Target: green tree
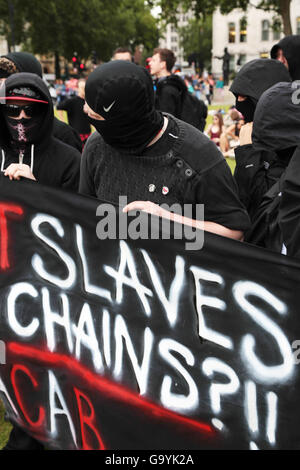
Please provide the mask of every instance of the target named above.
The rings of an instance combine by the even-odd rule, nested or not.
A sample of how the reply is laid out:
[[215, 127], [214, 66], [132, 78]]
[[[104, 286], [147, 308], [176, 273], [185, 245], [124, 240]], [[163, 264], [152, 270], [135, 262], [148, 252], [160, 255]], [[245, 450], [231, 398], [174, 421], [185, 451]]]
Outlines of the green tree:
[[189, 21], [188, 25], [179, 29], [180, 44], [182, 48], [183, 46], [185, 60], [196, 63], [197, 67], [203, 69], [204, 67], [210, 68], [212, 41], [212, 16], [210, 15], [205, 18], [195, 18]]
[[[196, 17], [200, 17], [202, 15], [212, 14], [217, 7], [220, 7], [220, 9], [223, 14], [227, 14], [236, 8], [240, 8], [245, 11], [251, 2], [247, 0], [152, 0], [150, 2], [152, 6], [160, 6], [162, 10], [162, 18], [170, 22], [176, 21], [176, 15], [178, 12], [181, 5], [184, 11], [191, 10], [195, 12]], [[287, 35], [292, 34], [290, 15], [290, 8], [291, 0], [261, 0], [256, 6], [257, 8], [261, 8], [267, 11], [274, 11], [281, 16], [283, 21], [284, 33]]]
[[[22, 0], [0, 0], [0, 31], [11, 44], [13, 30], [16, 44], [23, 43], [24, 48], [36, 54], [53, 54], [56, 59], [58, 76], [59, 57], [64, 57], [68, 62], [76, 51], [81, 60], [86, 60], [90, 57], [93, 50], [97, 51], [98, 58], [103, 61], [109, 60], [114, 49], [121, 45], [125, 46], [130, 45], [133, 49], [137, 45], [144, 45], [149, 48], [154, 47], [158, 40], [158, 32], [155, 20], [150, 13], [150, 7], [142, 0]], [[13, 29], [9, 19], [9, 3], [13, 4], [15, 13], [15, 24]]]

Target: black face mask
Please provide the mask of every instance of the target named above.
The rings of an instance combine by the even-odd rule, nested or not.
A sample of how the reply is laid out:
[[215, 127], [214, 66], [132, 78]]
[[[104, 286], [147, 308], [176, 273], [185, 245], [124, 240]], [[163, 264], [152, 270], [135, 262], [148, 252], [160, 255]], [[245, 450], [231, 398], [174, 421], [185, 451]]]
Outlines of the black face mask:
[[5, 118], [8, 128], [11, 137], [14, 142], [18, 142], [21, 146], [25, 146], [27, 144], [32, 144], [36, 142], [39, 136], [40, 124], [40, 117], [33, 117], [29, 119], [21, 118], [23, 119], [15, 119], [5, 116]]
[[142, 152], [161, 129], [163, 126], [163, 116], [154, 110], [152, 113], [134, 122], [127, 117], [115, 117], [117, 118], [101, 121], [89, 118], [90, 122], [101, 135], [105, 142], [118, 150], [126, 153], [135, 154]]
[[87, 103], [93, 111], [102, 116], [104, 120], [89, 119], [91, 123], [101, 135], [106, 143], [124, 153], [139, 155], [143, 151], [163, 127], [163, 115], [155, 109], [153, 85], [151, 78], [146, 70], [134, 64], [123, 61], [112, 61], [97, 68], [88, 78], [85, 91]]
[[256, 103], [249, 97], [247, 97], [246, 100], [242, 101], [238, 101], [238, 99], [236, 99], [236, 108], [244, 117], [246, 123], [251, 122], [253, 122], [256, 105]]

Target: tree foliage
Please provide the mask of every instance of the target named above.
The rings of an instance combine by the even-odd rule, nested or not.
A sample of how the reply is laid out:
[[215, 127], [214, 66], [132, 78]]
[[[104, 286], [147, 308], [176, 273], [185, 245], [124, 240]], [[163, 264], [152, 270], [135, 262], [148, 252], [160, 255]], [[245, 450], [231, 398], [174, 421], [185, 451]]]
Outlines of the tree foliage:
[[23, 43], [27, 49], [36, 54], [51, 54], [55, 53], [70, 60], [75, 50], [82, 59], [87, 59], [91, 54], [92, 50], [96, 50], [99, 58], [104, 61], [109, 59], [114, 49], [119, 46], [129, 46], [134, 47], [141, 44], [149, 48], [153, 47], [157, 44], [158, 34], [156, 23], [150, 12], [150, 7], [142, 0], [22, 0], [0, 0], [0, 33], [11, 42], [12, 32], [8, 6], [9, 2], [14, 5], [14, 28], [15, 44]]
[[212, 16], [210, 15], [205, 18], [195, 18], [190, 20], [187, 26], [179, 28], [180, 45], [183, 47], [185, 59], [190, 62], [195, 62], [197, 66], [203, 69], [204, 67], [209, 68], [211, 59], [212, 39]]
[[274, 11], [282, 17], [285, 35], [291, 34], [290, 9], [291, 0], [262, 0], [258, 2], [252, 3], [247, 0], [152, 0], [150, 2], [152, 6], [160, 6], [162, 11], [161, 18], [169, 22], [176, 23], [176, 16], [181, 7], [185, 11], [190, 10], [194, 11], [196, 18], [208, 15], [213, 13], [218, 6], [220, 9], [222, 14], [229, 14], [234, 8], [239, 8], [246, 11], [249, 5], [269, 11]]

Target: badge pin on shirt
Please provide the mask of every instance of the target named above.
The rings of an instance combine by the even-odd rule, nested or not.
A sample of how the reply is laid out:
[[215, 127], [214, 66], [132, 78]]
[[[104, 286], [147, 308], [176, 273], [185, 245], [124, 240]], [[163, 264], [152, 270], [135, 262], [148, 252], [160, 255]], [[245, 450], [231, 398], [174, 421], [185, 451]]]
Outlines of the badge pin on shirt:
[[169, 192], [169, 188], [166, 186], [165, 185], [162, 189], [162, 193], [163, 195], [167, 195]]

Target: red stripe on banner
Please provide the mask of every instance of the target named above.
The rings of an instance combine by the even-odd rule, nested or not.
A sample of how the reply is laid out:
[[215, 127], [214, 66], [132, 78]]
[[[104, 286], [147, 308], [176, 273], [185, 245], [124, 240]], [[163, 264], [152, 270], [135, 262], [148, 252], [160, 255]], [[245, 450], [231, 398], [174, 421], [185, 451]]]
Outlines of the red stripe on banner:
[[23, 215], [23, 210], [21, 207], [14, 204], [1, 202], [0, 205], [0, 270], [6, 270], [10, 268], [10, 263], [8, 257], [8, 245], [9, 237], [7, 223], [7, 213], [12, 213], [20, 216]]
[[191, 428], [198, 432], [203, 433], [211, 437], [216, 436], [216, 430], [208, 424], [184, 417], [166, 409], [138, 395], [118, 384], [114, 383], [103, 377], [89, 370], [75, 359], [68, 356], [48, 351], [41, 351], [40, 349], [29, 346], [16, 343], [9, 343], [7, 349], [11, 354], [21, 356], [22, 359], [29, 359], [47, 366], [66, 369], [71, 373], [78, 376], [86, 382], [89, 387], [97, 390], [105, 395], [139, 408], [153, 415], [158, 418], [178, 423]]

